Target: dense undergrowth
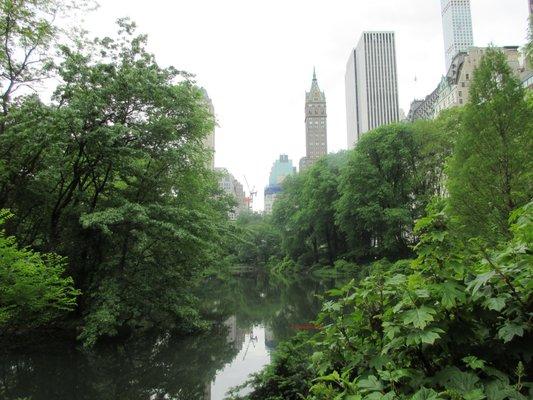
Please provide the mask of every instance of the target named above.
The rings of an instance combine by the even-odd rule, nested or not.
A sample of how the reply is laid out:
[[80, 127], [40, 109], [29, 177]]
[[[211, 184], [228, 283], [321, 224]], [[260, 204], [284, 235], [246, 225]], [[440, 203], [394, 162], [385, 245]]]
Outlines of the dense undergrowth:
[[533, 298], [533, 258], [530, 251], [533, 239], [533, 202], [512, 214], [512, 239], [490, 251], [473, 243], [466, 245], [448, 231], [449, 221], [440, 203], [432, 206], [430, 215], [417, 222], [416, 231], [421, 239], [415, 250], [417, 259], [392, 262], [384, 260], [372, 264], [367, 277], [331, 291], [316, 322], [320, 332], [311, 336], [299, 336], [277, 348], [272, 364], [247, 383], [255, 389], [246, 399], [386, 399], [526, 399], [533, 395], [533, 386], [530, 373], [532, 366], [532, 328], [531, 313]]

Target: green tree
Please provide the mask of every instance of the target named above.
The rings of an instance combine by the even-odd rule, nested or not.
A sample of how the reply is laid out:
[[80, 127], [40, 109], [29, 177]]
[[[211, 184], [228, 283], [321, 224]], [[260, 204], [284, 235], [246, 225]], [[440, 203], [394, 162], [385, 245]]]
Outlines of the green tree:
[[443, 164], [450, 147], [450, 140], [432, 123], [421, 122], [415, 125], [409, 124], [401, 124], [382, 127], [365, 134], [350, 154], [347, 166], [341, 173], [339, 190], [340, 197], [336, 204], [336, 221], [349, 240], [349, 247], [355, 259], [366, 259], [385, 256], [394, 258], [404, 257], [410, 254], [410, 247], [416, 240], [413, 230], [414, 221], [423, 215], [425, 206], [431, 196], [442, 192]]
[[215, 175], [205, 167], [209, 155], [202, 142], [214, 124], [201, 92], [188, 75], [173, 68], [161, 68], [145, 49], [146, 36], [135, 36], [135, 26], [124, 20], [119, 22], [119, 37], [99, 39], [87, 47], [73, 48], [63, 46], [56, 72], [61, 81], [55, 92], [52, 106], [44, 105], [37, 96], [25, 97], [11, 107], [6, 118], [6, 130], [0, 137], [0, 148], [9, 150], [2, 153], [2, 172], [0, 176], [0, 202], [16, 214], [7, 228], [24, 243], [47, 252], [54, 252], [68, 257], [68, 273], [83, 292], [77, 307], [84, 320], [82, 337], [89, 345], [100, 337], [124, 334], [153, 327], [189, 331], [201, 325], [196, 300], [190, 290], [203, 270], [220, 259], [219, 241], [227, 222], [228, 200], [220, 194]]
[[533, 108], [526, 100], [524, 91], [519, 81], [513, 74], [502, 52], [492, 48], [487, 50], [474, 74], [470, 90], [470, 102], [465, 106], [463, 131], [459, 135], [453, 156], [447, 170], [449, 176], [448, 185], [451, 211], [462, 226], [463, 233], [469, 236], [478, 236], [491, 242], [509, 237], [508, 218], [513, 209], [526, 203], [531, 197], [533, 192], [531, 184], [533, 167], [531, 157], [533, 150], [532, 132]]
[[251, 212], [242, 212], [235, 222], [236, 230], [235, 234], [236, 238], [232, 240], [234, 247], [232, 250], [236, 262], [251, 266], [264, 266], [272, 259], [280, 259], [280, 245], [281, 238], [278, 231], [271, 222], [271, 217]]
[[295, 176], [288, 177], [283, 184], [283, 192], [276, 201], [273, 212], [273, 221], [281, 232], [282, 242], [282, 247], [288, 257], [304, 266], [315, 264], [326, 263], [332, 265], [339, 255], [344, 253], [346, 249], [344, 234], [340, 231], [335, 222], [335, 210], [334, 205], [339, 196], [338, 189], [340, 171], [344, 167], [347, 158], [345, 153], [339, 153], [321, 158], [309, 168]]
[[[5, 235], [3, 229], [0, 233], [0, 329], [7, 332], [39, 327], [50, 323], [58, 318], [63, 317], [76, 307], [76, 298], [79, 294], [78, 290], [74, 289], [72, 278], [64, 276], [65, 260], [55, 254], [41, 254], [26, 248], [21, 248], [14, 237]], [[0, 227], [11, 214], [4, 210], [0, 212]]]

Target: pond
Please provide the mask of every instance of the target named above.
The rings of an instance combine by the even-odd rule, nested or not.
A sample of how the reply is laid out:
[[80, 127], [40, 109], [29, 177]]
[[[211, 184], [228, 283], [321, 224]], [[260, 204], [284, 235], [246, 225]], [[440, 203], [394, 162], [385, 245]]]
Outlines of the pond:
[[308, 322], [314, 319], [320, 308], [320, 301], [317, 295], [336, 285], [334, 281], [315, 280], [309, 277], [301, 277], [290, 283], [275, 281], [263, 275], [246, 275], [225, 281], [211, 280], [203, 284], [201, 293], [203, 312], [216, 324], [209, 332], [187, 337], [176, 337], [169, 334], [147, 335], [140, 339], [119, 345], [109, 345], [90, 351], [82, 351], [73, 344], [59, 340], [36, 346], [27, 346], [18, 351], [2, 349], [0, 356], [0, 399], [13, 400], [105, 400], [109, 399], [148, 400], [170, 399], [183, 400], [223, 400], [228, 389], [245, 381], [250, 373], [257, 372], [270, 362], [270, 356], [277, 343], [288, 338], [299, 330], [308, 328]]

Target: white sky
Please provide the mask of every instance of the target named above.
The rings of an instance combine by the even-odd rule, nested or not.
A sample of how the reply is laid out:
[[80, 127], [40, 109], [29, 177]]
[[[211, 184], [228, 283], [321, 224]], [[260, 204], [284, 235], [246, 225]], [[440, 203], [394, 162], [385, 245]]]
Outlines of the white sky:
[[[213, 101], [219, 126], [216, 131], [216, 166], [228, 168], [244, 185], [244, 175], [258, 191], [254, 206], [257, 211], [263, 208], [263, 188], [267, 183], [271, 166], [281, 153], [287, 154], [296, 166], [305, 151], [304, 97], [311, 84], [313, 66], [316, 66], [318, 83], [326, 95], [328, 112], [328, 152], [334, 152], [346, 148], [346, 132], [344, 79], [346, 62], [362, 31], [375, 30], [395, 30], [396, 38], [400, 107], [407, 113], [412, 98], [425, 96], [435, 88], [444, 72], [444, 55], [439, 0], [149, 0], [99, 0], [100, 8], [87, 16], [84, 26], [97, 36], [110, 35], [116, 31], [114, 21], [120, 17], [128, 16], [138, 24], [139, 32], [149, 34], [149, 48], [162, 66], [171, 65], [194, 74], [198, 84], [205, 87]], [[471, 0], [475, 45], [524, 45], [527, 34], [528, 0]]]

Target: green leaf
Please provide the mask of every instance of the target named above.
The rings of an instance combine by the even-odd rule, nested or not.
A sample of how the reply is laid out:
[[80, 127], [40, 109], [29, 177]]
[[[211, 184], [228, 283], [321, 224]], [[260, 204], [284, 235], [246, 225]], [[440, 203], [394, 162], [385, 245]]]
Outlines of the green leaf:
[[410, 310], [404, 313], [403, 324], [411, 324], [415, 327], [420, 329], [424, 329], [428, 324], [434, 320], [433, 316], [435, 313], [434, 309], [426, 306], [422, 306], [422, 307], [414, 309], [415, 310]]
[[463, 394], [463, 396], [464, 400], [482, 400], [486, 398], [486, 397], [484, 394], [482, 389], [477, 389], [473, 390]]
[[360, 380], [357, 385], [359, 388], [365, 391], [379, 391], [383, 390], [383, 386], [381, 382], [373, 375], [369, 375], [368, 378]]
[[481, 360], [474, 356], [467, 356], [462, 359], [463, 362], [472, 369], [476, 370], [477, 369], [483, 369], [485, 365], [485, 361]]
[[494, 276], [496, 272], [494, 271], [490, 271], [483, 274], [478, 275], [476, 278], [469, 283], [467, 288], [472, 292], [472, 295], [475, 295], [476, 293], [480, 288], [480, 287], [484, 285]]
[[336, 371], [331, 372], [333, 373], [323, 376], [319, 377], [315, 380], [319, 381], [334, 382], [339, 382], [340, 380], [340, 376], [338, 372]]
[[504, 341], [504, 343], [508, 343], [509, 342], [516, 336], [522, 337], [524, 333], [524, 330], [522, 325], [520, 325], [508, 322], [498, 331], [498, 337]]
[[477, 383], [479, 382], [479, 378], [471, 372], [464, 372], [460, 370], [456, 367], [447, 367], [436, 375], [436, 380], [443, 386], [447, 389], [451, 390], [455, 390], [461, 393], [467, 393], [477, 389]]
[[461, 287], [457, 283], [453, 282], [444, 282], [443, 284], [439, 285], [441, 290], [441, 303], [446, 309], [450, 309], [456, 306], [457, 301], [463, 302], [465, 299], [465, 294]]
[[354, 394], [350, 395], [348, 395], [344, 397], [344, 400], [361, 400], [362, 398], [363, 397], [359, 394], [352, 395]]
[[423, 387], [411, 397], [411, 400], [439, 400], [440, 398], [437, 392], [436, 393], [433, 389], [429, 389], [427, 388]]
[[432, 345], [438, 338], [439, 340], [441, 336], [440, 334], [445, 332], [441, 329], [437, 328], [432, 330], [427, 331], [423, 331], [420, 336], [421, 342], [423, 343], [430, 344]]
[[506, 303], [506, 302], [505, 298], [501, 297], [496, 297], [498, 298], [490, 298], [485, 301], [484, 304], [489, 310], [500, 311], [505, 307]]

